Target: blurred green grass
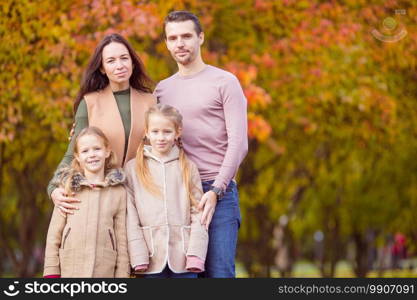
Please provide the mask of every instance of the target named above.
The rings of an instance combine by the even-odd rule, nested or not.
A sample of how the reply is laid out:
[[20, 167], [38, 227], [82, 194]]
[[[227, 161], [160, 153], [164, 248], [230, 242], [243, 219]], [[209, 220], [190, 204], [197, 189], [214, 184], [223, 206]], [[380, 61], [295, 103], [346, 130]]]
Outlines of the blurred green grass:
[[[385, 278], [417, 278], [417, 257], [412, 259], [408, 260], [406, 265], [410, 264], [415, 267], [409, 268], [400, 269], [392, 270], [386, 270], [380, 275], [377, 270], [370, 271], [367, 275], [368, 278], [384, 277]], [[292, 275], [292, 277], [299, 278], [321, 278], [321, 275], [319, 269], [316, 265], [309, 261], [304, 260], [300, 260], [295, 263]], [[351, 278], [355, 276], [352, 266], [349, 262], [345, 261], [341, 261], [336, 265], [335, 278]], [[236, 267], [237, 277], [240, 278], [248, 278], [248, 275], [241, 264], [237, 263]], [[273, 269], [271, 273], [271, 278], [279, 278], [281, 277], [277, 269]]]

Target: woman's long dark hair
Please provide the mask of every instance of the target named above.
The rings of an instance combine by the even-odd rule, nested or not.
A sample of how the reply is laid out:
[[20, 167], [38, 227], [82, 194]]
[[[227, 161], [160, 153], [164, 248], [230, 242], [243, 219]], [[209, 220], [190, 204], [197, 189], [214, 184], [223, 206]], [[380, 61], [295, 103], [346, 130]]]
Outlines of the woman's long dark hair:
[[105, 36], [98, 44], [89, 62], [86, 70], [84, 74], [80, 89], [74, 104], [74, 115], [76, 112], [79, 104], [85, 95], [91, 92], [103, 89], [109, 84], [109, 80], [106, 75], [101, 73], [100, 69], [102, 66], [102, 54], [103, 48], [112, 42], [122, 43], [128, 49], [132, 62], [133, 69], [132, 74], [129, 80], [130, 86], [140, 91], [152, 93], [152, 89], [150, 87], [153, 83], [146, 73], [142, 62], [132, 47], [126, 39], [117, 33], [113, 33]]

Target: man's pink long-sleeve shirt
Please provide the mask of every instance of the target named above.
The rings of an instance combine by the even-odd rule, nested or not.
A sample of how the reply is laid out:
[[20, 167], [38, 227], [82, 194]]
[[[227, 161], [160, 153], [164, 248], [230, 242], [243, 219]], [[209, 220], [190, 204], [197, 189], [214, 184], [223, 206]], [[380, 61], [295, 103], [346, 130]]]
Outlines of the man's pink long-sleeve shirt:
[[231, 73], [215, 67], [208, 65], [201, 71], [189, 76], [181, 76], [177, 73], [158, 83], [154, 93], [162, 104], [168, 104], [178, 109], [183, 117], [183, 127], [182, 138], [185, 151], [189, 158], [197, 164], [202, 181], [215, 180], [213, 186], [225, 189], [236, 174], [240, 165], [248, 150], [247, 125], [247, 101], [237, 78]]

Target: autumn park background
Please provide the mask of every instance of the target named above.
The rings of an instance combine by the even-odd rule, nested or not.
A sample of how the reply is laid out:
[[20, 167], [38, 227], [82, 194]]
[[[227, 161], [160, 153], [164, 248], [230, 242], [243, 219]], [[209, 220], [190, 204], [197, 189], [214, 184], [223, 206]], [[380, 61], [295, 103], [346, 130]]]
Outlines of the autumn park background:
[[[0, 277], [41, 277], [44, 243], [53, 203], [46, 195], [47, 184], [66, 149], [73, 116], [72, 107], [87, 60], [98, 41], [107, 33], [119, 32], [130, 41], [143, 60], [149, 74], [156, 83], [176, 71], [176, 66], [165, 47], [162, 31], [163, 18], [170, 10], [189, 9], [200, 17], [206, 36], [203, 51], [204, 62], [226, 69], [238, 76], [248, 100], [249, 152], [238, 174], [242, 218], [237, 257], [238, 277], [322, 276], [362, 277], [371, 276], [417, 277], [417, 9], [417, 1], [341, 0], [337, 1], [255, 0], [159, 0], [155, 1], [79, 0], [70, 1], [0, 0]], [[400, 245], [407, 249], [404, 257], [393, 256]]]

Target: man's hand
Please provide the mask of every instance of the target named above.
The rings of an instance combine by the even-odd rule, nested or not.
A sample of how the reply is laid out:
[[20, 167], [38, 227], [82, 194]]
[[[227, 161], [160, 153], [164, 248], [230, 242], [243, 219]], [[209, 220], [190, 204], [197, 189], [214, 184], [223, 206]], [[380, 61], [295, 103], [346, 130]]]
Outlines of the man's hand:
[[[55, 188], [51, 194], [51, 197], [54, 203], [60, 210], [61, 215], [65, 216], [65, 214], [73, 214], [72, 210], [77, 209], [79, 209], [75, 206], [70, 204], [71, 203], [77, 202], [77, 203], [81, 202], [81, 201], [66, 194], [64, 189], [62, 188]], [[73, 192], [71, 196], [75, 195]]]
[[203, 210], [202, 216], [201, 219], [201, 224], [205, 225], [206, 229], [208, 230], [210, 224], [215, 211], [215, 209], [217, 202], [217, 196], [214, 192], [210, 190], [203, 195], [200, 202], [198, 206], [199, 210]]

